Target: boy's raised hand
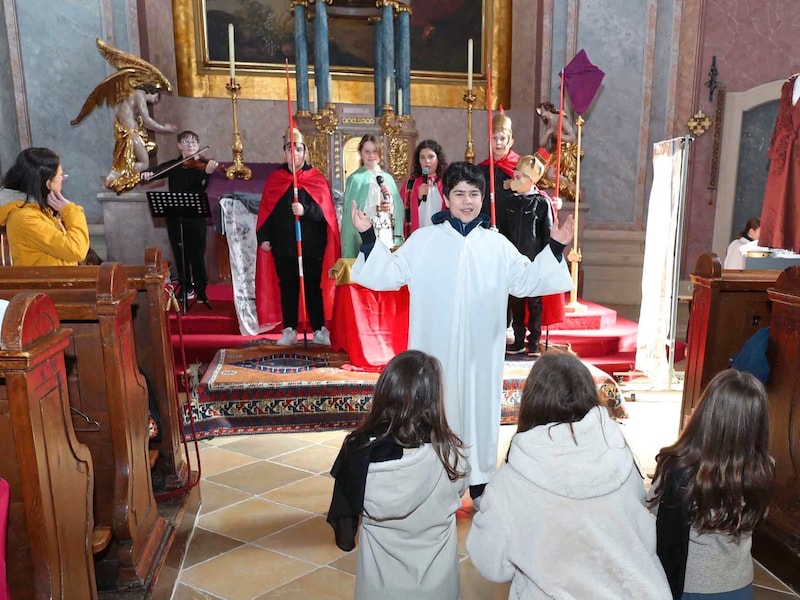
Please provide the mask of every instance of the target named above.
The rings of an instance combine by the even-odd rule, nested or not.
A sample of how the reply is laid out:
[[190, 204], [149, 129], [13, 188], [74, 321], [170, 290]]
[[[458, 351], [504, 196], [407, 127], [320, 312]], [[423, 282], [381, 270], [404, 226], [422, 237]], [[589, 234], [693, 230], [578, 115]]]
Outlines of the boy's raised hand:
[[352, 201], [351, 214], [353, 224], [359, 233], [363, 233], [373, 226], [363, 211], [359, 210], [357, 207], [356, 201]]
[[573, 241], [574, 233], [574, 219], [572, 214], [569, 214], [562, 224], [560, 223], [558, 217], [556, 216], [555, 221], [550, 232], [550, 237], [555, 240], [567, 246]]

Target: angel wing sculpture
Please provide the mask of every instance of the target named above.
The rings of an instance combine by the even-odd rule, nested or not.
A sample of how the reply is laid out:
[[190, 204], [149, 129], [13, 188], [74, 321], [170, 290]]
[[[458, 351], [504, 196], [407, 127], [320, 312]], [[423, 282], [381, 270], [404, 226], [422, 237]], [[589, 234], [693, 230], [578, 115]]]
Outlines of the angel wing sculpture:
[[106, 78], [92, 90], [75, 119], [71, 120], [71, 125], [76, 126], [97, 107], [105, 104], [115, 113], [114, 136], [115, 142], [112, 168], [104, 184], [118, 194], [135, 186], [140, 180], [139, 174], [148, 167], [150, 153], [156, 149], [155, 141], [150, 139], [147, 129], [163, 133], [176, 132], [177, 126], [168, 123], [160, 124], [151, 117], [147, 105], [158, 103], [162, 91], [171, 92], [171, 85], [159, 69], [141, 58], [112, 47], [98, 38], [96, 42], [99, 52], [117, 71]]

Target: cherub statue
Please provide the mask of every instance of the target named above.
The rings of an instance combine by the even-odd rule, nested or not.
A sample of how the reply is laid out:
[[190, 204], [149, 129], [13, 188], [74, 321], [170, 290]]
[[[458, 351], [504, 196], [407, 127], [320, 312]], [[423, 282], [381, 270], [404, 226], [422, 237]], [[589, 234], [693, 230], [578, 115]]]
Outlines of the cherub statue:
[[74, 127], [97, 107], [104, 103], [111, 108], [115, 115], [114, 132], [114, 158], [111, 170], [106, 178], [105, 186], [113, 190], [118, 194], [135, 186], [140, 180], [140, 173], [149, 166], [149, 154], [156, 150], [156, 143], [149, 137], [147, 129], [163, 133], [177, 132], [177, 126], [168, 123], [160, 124], [151, 117], [147, 105], [158, 103], [162, 89], [171, 93], [171, 84], [158, 69], [141, 58], [111, 47], [98, 38], [96, 42], [99, 52], [117, 71], [98, 84], [85, 101], [77, 117], [70, 122]]

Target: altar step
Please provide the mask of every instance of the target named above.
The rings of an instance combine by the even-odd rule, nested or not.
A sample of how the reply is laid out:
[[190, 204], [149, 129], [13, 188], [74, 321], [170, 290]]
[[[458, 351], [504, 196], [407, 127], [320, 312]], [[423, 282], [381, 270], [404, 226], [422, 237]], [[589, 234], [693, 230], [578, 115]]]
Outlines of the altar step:
[[[619, 317], [616, 310], [584, 300], [579, 302], [587, 307], [583, 313], [568, 313], [564, 321], [549, 327], [549, 343], [564, 345], [569, 344], [579, 357], [611, 375], [615, 372], [628, 371], [634, 369], [638, 325], [633, 321]], [[211, 310], [205, 305], [198, 303], [193, 304], [187, 314], [181, 317], [182, 340], [187, 365], [197, 363], [210, 364], [218, 349], [241, 347], [260, 339], [269, 338], [277, 339], [281, 329], [258, 336], [240, 336], [233, 300], [232, 287], [228, 284], [212, 284], [207, 289]], [[177, 314], [170, 313], [171, 339], [178, 369], [182, 362], [179, 350], [181, 343]], [[677, 343], [675, 362], [682, 360], [685, 353], [685, 344]], [[542, 332], [542, 342], [546, 337], [546, 331]]]

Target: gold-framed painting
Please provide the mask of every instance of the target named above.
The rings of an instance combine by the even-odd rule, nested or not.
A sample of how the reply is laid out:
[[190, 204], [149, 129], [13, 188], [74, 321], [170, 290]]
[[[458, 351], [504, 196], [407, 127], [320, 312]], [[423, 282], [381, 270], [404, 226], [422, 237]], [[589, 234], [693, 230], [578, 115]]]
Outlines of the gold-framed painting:
[[[178, 94], [191, 97], [229, 97], [225, 86], [229, 80], [227, 25], [234, 23], [237, 82], [241, 85], [240, 98], [286, 100], [285, 60], [289, 60], [292, 91], [294, 95], [294, 20], [291, 0], [172, 0], [173, 8]], [[411, 97], [413, 106], [463, 107], [467, 81], [467, 39], [474, 39], [474, 65], [473, 88], [477, 98], [475, 108], [486, 108], [487, 65], [491, 67], [494, 109], [500, 104], [509, 107], [511, 43], [511, 0], [411, 0]], [[339, 104], [370, 104], [374, 103], [373, 50], [373, 26], [366, 17], [348, 14], [348, 6], [355, 4], [352, 0], [331, 0], [328, 9], [330, 68], [333, 82], [332, 101]], [[308, 18], [309, 76], [313, 78], [313, 22]], [[308, 15], [313, 15], [314, 1], [308, 3]]]

